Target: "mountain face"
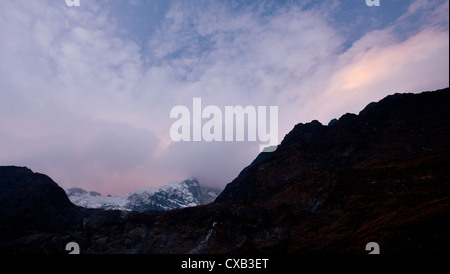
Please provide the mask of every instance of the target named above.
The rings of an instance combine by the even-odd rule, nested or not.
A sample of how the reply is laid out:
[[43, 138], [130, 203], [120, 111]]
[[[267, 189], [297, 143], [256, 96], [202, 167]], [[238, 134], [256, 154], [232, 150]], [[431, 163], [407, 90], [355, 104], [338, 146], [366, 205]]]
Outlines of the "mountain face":
[[[449, 217], [449, 108], [450, 104], [449, 89], [436, 91], [417, 94], [397, 94], [389, 96], [377, 103], [371, 103], [357, 115], [347, 113], [327, 127], [316, 121], [305, 124], [298, 124], [283, 140], [277, 150], [258, 163], [251, 165], [225, 188], [214, 203], [226, 206], [240, 205], [247, 210], [258, 210], [263, 218], [247, 222], [250, 231], [242, 234], [247, 245], [242, 250], [266, 249], [305, 253], [359, 253], [367, 242], [376, 241], [386, 253], [410, 253], [445, 252], [445, 247], [449, 242]], [[221, 252], [228, 252], [232, 245], [228, 241], [235, 232], [216, 229], [216, 233], [221, 235], [213, 245]], [[260, 230], [260, 226], [265, 227], [265, 234]]]
[[76, 205], [88, 208], [97, 208], [113, 210], [139, 211], [150, 210], [161, 211], [196, 206], [213, 202], [218, 195], [219, 191], [209, 188], [200, 185], [197, 179], [193, 178], [180, 182], [174, 183], [158, 188], [151, 188], [137, 191], [124, 195], [105, 196], [93, 191], [89, 192], [80, 188], [71, 188], [66, 191], [68, 198]]
[[[24, 237], [23, 240], [29, 237], [33, 238], [34, 233], [40, 232], [45, 233], [66, 233], [80, 228], [82, 225], [83, 212], [77, 206], [73, 205], [65, 194], [64, 190], [60, 187], [50, 178], [43, 174], [35, 173], [26, 167], [0, 167], [0, 243], [13, 239]], [[25, 246], [20, 246], [20, 250]]]
[[449, 124], [449, 88], [442, 90], [417, 94], [394, 94], [376, 103], [371, 103], [358, 114], [346, 114], [326, 126], [316, 121], [296, 125], [274, 152], [264, 152], [239, 174], [211, 204], [167, 211], [130, 211], [87, 209], [73, 205], [62, 190], [49, 178], [24, 168], [0, 167], [0, 253], [64, 253], [65, 242], [74, 241], [80, 245], [81, 253], [215, 253], [238, 254], [248, 253], [341, 254], [366, 254], [365, 246], [369, 242], [377, 242], [383, 254], [448, 254], [450, 221], [449, 214]]

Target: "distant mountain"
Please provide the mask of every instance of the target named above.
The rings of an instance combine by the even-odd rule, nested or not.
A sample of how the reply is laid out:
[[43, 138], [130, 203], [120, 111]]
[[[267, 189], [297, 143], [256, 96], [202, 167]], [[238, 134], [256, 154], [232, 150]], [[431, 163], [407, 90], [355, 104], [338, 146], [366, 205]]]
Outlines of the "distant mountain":
[[71, 202], [79, 206], [90, 208], [98, 208], [112, 210], [138, 211], [151, 210], [164, 211], [173, 209], [189, 207], [206, 204], [212, 202], [219, 195], [220, 191], [200, 185], [197, 179], [193, 178], [178, 182], [169, 184], [160, 188], [149, 188], [132, 192], [124, 195], [103, 195], [94, 191], [89, 192], [80, 188], [71, 188], [66, 190], [67, 195]]

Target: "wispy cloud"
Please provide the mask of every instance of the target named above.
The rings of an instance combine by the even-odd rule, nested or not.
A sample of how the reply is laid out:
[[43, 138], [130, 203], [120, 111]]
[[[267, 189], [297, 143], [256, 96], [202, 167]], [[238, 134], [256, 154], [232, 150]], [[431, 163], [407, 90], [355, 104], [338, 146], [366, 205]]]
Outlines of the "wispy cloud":
[[279, 140], [297, 123], [318, 119], [324, 123], [347, 112], [357, 112], [370, 102], [394, 92], [416, 92], [448, 86], [448, 1], [403, 1], [392, 7], [371, 9], [364, 5], [349, 5], [347, 1], [319, 2], [225, 1], [133, 1], [86, 1], [78, 8], [68, 8], [63, 1], [0, 1], [0, 95], [0, 164], [26, 165], [35, 170], [47, 173], [65, 187], [78, 186], [107, 193], [127, 192], [143, 187], [160, 185], [195, 175], [204, 183], [221, 187], [233, 179], [258, 154], [259, 142], [223, 143], [173, 143], [170, 138], [170, 108], [179, 104], [191, 106], [193, 97], [201, 97], [204, 105], [224, 106], [228, 105], [279, 106]]

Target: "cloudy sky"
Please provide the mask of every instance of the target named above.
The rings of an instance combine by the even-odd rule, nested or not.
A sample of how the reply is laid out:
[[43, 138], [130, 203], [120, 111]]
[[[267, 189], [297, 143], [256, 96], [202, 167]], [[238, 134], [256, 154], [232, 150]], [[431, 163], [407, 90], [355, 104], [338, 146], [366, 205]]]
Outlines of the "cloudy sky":
[[357, 113], [367, 104], [397, 92], [417, 92], [449, 87], [449, 0], [381, 0], [381, 6], [368, 7], [364, 0], [303, 1], [191, 0], [80, 0], [80, 7], [68, 7], [64, 0], [0, 0], [0, 165], [29, 166], [33, 171], [47, 174], [64, 188], [79, 187], [107, 194], [118, 194], [153, 186], [157, 186], [195, 176], [204, 184], [222, 188], [258, 155], [260, 142], [172, 142], [169, 129], [176, 120], [169, 117], [173, 106], [182, 105], [192, 109], [193, 98], [201, 98], [203, 106], [214, 105], [224, 110], [224, 106], [278, 106], [278, 134], [279, 142], [297, 123], [318, 120], [324, 124], [348, 112]]

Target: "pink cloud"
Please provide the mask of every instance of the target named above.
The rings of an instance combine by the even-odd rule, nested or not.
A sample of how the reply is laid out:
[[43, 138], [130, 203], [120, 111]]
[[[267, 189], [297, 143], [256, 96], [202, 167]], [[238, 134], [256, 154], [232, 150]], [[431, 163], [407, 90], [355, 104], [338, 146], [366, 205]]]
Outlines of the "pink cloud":
[[[366, 47], [360, 47], [360, 52], [351, 49], [340, 57], [341, 66], [331, 76], [324, 93], [311, 104], [312, 116], [325, 122], [332, 118], [341, 116], [347, 112], [358, 112], [371, 101], [377, 101], [390, 94], [398, 92], [417, 92], [442, 88], [448, 86], [449, 78], [449, 65], [448, 61], [449, 33], [428, 29], [402, 42], [394, 41], [387, 45], [373, 45]], [[316, 109], [313, 105], [322, 107]]]

